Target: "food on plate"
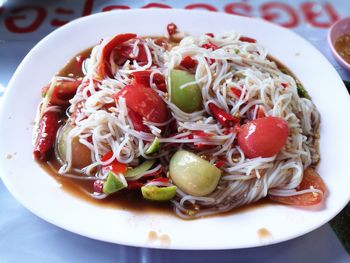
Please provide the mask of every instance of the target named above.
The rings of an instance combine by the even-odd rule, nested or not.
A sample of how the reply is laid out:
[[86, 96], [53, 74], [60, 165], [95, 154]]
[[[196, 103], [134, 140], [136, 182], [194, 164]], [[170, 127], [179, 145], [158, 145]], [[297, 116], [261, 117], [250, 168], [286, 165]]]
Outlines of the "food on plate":
[[327, 188], [315, 169], [320, 159], [318, 147], [320, 116], [307, 91], [288, 69], [268, 55], [266, 49], [254, 39], [234, 33], [215, 35], [211, 33], [195, 36], [186, 36], [172, 23], [167, 35], [163, 37], [143, 37], [132, 33], [120, 34], [105, 39], [91, 49], [78, 56], [41, 91], [43, 97], [38, 109], [34, 139], [34, 156], [40, 162], [48, 164], [56, 171], [56, 176], [68, 178], [77, 182], [84, 182], [85, 191], [93, 198], [102, 199], [114, 195], [124, 195], [130, 192], [151, 202], [171, 202], [177, 215], [183, 218], [194, 218], [221, 213], [267, 198], [280, 203], [297, 206], [309, 206], [323, 203]]
[[341, 57], [348, 63], [350, 63], [350, 35], [349, 33], [341, 35], [337, 38], [334, 45], [336, 50]]

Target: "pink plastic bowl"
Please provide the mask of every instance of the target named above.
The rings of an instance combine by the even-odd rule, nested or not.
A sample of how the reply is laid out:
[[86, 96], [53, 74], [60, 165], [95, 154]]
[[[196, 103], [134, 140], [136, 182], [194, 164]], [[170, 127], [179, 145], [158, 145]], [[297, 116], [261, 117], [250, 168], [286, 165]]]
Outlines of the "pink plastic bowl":
[[350, 17], [342, 19], [341, 19], [332, 25], [328, 32], [328, 43], [332, 52], [334, 57], [340, 65], [344, 67], [346, 70], [350, 72], [350, 64], [345, 61], [338, 53], [335, 49], [334, 45], [337, 38], [342, 35], [348, 33], [350, 33]]

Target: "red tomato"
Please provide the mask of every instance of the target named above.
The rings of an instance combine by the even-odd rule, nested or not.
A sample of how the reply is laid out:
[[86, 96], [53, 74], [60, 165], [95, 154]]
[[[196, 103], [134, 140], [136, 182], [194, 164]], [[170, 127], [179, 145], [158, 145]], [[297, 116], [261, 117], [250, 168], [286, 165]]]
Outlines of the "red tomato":
[[[138, 71], [131, 73], [134, 79], [134, 83], [133, 81], [134, 86], [138, 87], [141, 85], [145, 86], [146, 87], [150, 87], [150, 76], [152, 72], [153, 71], [147, 70], [143, 70], [145, 71]], [[156, 86], [158, 90], [160, 90], [164, 92], [166, 92], [166, 84], [165, 79], [163, 75], [159, 73], [155, 73], [153, 76], [153, 82]]]
[[[125, 173], [127, 170], [127, 165], [119, 162], [116, 160], [114, 160], [111, 164], [103, 166], [103, 169], [107, 171], [111, 171], [117, 174], [120, 173]], [[104, 155], [101, 159], [102, 162], [106, 161], [112, 157], [113, 153], [114, 152], [110, 151]]]
[[239, 129], [238, 138], [238, 144], [244, 153], [248, 158], [263, 157], [271, 157], [279, 152], [286, 142], [288, 136], [289, 130], [287, 122], [281, 118], [269, 116], [270, 117], [265, 117], [254, 120], [245, 124]]
[[138, 131], [142, 131], [147, 133], [150, 132], [149, 128], [145, 125], [143, 123], [142, 116], [132, 110], [129, 109], [128, 114], [128, 115], [130, 119], [133, 124], [135, 130]]
[[242, 92], [239, 88], [233, 87], [232, 86], [231, 90], [233, 94], [234, 94], [237, 99], [239, 99], [242, 93]]
[[313, 168], [308, 168], [304, 171], [302, 183], [298, 186], [297, 190], [303, 190], [310, 189], [310, 187], [320, 190], [324, 193], [323, 194], [315, 193], [307, 193], [299, 195], [289, 196], [275, 196], [269, 195], [270, 199], [285, 204], [289, 205], [302, 206], [308, 206], [320, 204], [324, 200], [324, 195], [327, 190], [326, 186], [322, 179], [318, 174]]
[[140, 115], [149, 121], [157, 123], [161, 123], [165, 122], [168, 118], [168, 111], [165, 103], [155, 91], [149, 88], [141, 86], [136, 88], [134, 85], [126, 85], [121, 91], [117, 93], [115, 97], [123, 96], [125, 99], [127, 107]]
[[261, 118], [266, 117], [264, 110], [262, 106], [258, 106], [257, 113], [256, 114], [256, 118]]
[[136, 57], [132, 54], [133, 48], [133, 46], [122, 46], [119, 48], [117, 48], [120, 58], [119, 57], [120, 60], [118, 64], [122, 64], [127, 60], [136, 60], [142, 67], [142, 65], [146, 65], [148, 61], [146, 52], [143, 44], [138, 44], [138, 48], [139, 48], [138, 54]]

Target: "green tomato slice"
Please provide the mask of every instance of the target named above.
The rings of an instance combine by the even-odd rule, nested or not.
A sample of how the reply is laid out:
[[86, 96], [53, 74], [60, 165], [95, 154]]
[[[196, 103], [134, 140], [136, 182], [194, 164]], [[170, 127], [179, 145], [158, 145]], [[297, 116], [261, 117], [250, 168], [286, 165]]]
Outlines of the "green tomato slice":
[[126, 172], [125, 177], [128, 179], [133, 178], [133, 180], [137, 180], [139, 178], [136, 178], [136, 177], [150, 169], [152, 167], [156, 160], [154, 159], [150, 159], [152, 160], [147, 160], [138, 166], [134, 168], [130, 169]]
[[182, 86], [188, 83], [195, 81], [195, 76], [187, 71], [181, 70], [171, 70], [170, 74], [171, 92], [171, 102], [175, 104], [178, 108], [187, 113], [191, 113], [202, 109], [202, 96], [200, 87], [196, 83], [185, 87]]
[[177, 187], [175, 186], [162, 187], [154, 186], [144, 186], [140, 188], [142, 189], [141, 190], [143, 198], [154, 201], [167, 201], [173, 199], [176, 193], [176, 191]]
[[152, 143], [146, 151], [145, 153], [148, 155], [152, 154], [158, 151], [160, 147], [160, 143], [158, 137], [155, 137], [154, 141]]
[[126, 186], [118, 176], [114, 173], [110, 171], [108, 174], [107, 179], [104, 183], [103, 186], [103, 193], [107, 194], [111, 194], [121, 190], [122, 188], [123, 190]]

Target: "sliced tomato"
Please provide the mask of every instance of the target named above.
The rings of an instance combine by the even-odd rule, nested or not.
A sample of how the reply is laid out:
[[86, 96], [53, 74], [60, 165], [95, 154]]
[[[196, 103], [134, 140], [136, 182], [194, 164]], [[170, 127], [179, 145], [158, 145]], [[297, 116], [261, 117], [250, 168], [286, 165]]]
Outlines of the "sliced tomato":
[[256, 116], [257, 120], [259, 118], [267, 117], [266, 116], [265, 112], [262, 106], [258, 106], [257, 113], [256, 112]]
[[187, 69], [193, 69], [197, 66], [198, 62], [194, 59], [189, 56], [185, 56], [180, 63], [181, 66]]
[[[134, 77], [133, 83], [135, 87], [137, 87], [141, 85], [145, 87], [150, 87], [150, 76], [152, 72], [151, 70], [145, 70], [143, 71], [137, 71], [130, 74]], [[163, 75], [159, 73], [155, 73], [153, 76], [153, 83], [156, 85], [157, 89], [162, 91], [165, 92], [167, 91], [165, 79]]]
[[147, 120], [153, 122], [157, 123], [161, 123], [165, 122], [168, 118], [168, 110], [165, 103], [155, 91], [149, 88], [143, 87], [144, 86], [138, 87], [133, 86], [135, 85], [127, 85], [119, 92], [115, 96], [116, 100], [121, 96], [125, 98], [126, 103], [127, 107], [140, 115]]
[[317, 172], [312, 168], [307, 168], [304, 172], [302, 181], [300, 185], [298, 186], [297, 190], [304, 190], [312, 188], [320, 190], [324, 194], [316, 193], [307, 193], [298, 195], [290, 196], [277, 196], [269, 195], [269, 198], [277, 202], [289, 205], [300, 206], [310, 206], [320, 204], [324, 199], [325, 193], [326, 195], [327, 190], [326, 186], [324, 182]]
[[143, 123], [142, 116], [134, 111], [129, 109], [128, 111], [128, 115], [130, 119], [133, 124], [134, 128], [136, 131], [140, 131], [148, 133], [150, 132], [149, 128], [144, 124]]
[[152, 72], [151, 70], [142, 70], [140, 71], [136, 71], [132, 73], [131, 74], [133, 78], [133, 83], [137, 85], [134, 86], [137, 87], [141, 85], [146, 87], [150, 87], [150, 76]]
[[287, 140], [289, 131], [288, 124], [283, 118], [269, 116], [253, 120], [241, 126], [239, 130], [238, 137], [238, 144], [244, 153], [246, 157], [250, 158], [261, 157], [270, 157], [278, 153], [285, 144]]
[[57, 81], [54, 87], [51, 88], [54, 90], [46, 92], [50, 97], [48, 102], [52, 105], [66, 106], [69, 105], [69, 101], [76, 93], [77, 89], [81, 83], [81, 80], [70, 81], [66, 80], [61, 80]]
[[[127, 165], [123, 163], [121, 163], [116, 160], [114, 160], [111, 164], [103, 166], [103, 169], [107, 171], [111, 171], [117, 174], [120, 173], [125, 173], [127, 170]], [[108, 151], [100, 160], [104, 162], [110, 159], [113, 155], [113, 153], [112, 151]]]
[[202, 45], [202, 47], [206, 49], [210, 49], [215, 50], [219, 48], [217, 45], [209, 41], [208, 43]]
[[154, 74], [153, 78], [153, 82], [156, 86], [158, 90], [165, 92], [167, 91], [167, 88], [165, 78], [162, 74], [159, 73], [155, 73], [157, 74]]
[[129, 45], [127, 46], [121, 46], [118, 50], [119, 59], [119, 63], [117, 64], [121, 64], [123, 63], [127, 60], [136, 60], [141, 66], [146, 65], [148, 61], [146, 52], [143, 44], [138, 44], [138, 49], [139, 49], [138, 53], [136, 57], [132, 54], [133, 48], [134, 47]]
[[109, 58], [114, 48], [136, 37], [136, 34], [126, 33], [128, 34], [120, 34], [115, 36], [107, 43], [105, 45], [102, 50], [101, 56], [101, 60], [98, 66], [97, 70], [97, 74], [99, 79], [103, 79], [106, 76], [112, 77], [112, 74], [110, 69]]

